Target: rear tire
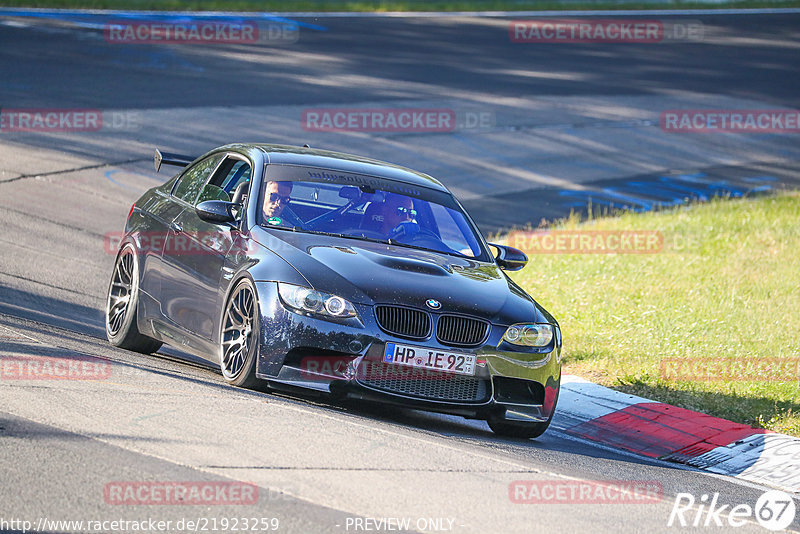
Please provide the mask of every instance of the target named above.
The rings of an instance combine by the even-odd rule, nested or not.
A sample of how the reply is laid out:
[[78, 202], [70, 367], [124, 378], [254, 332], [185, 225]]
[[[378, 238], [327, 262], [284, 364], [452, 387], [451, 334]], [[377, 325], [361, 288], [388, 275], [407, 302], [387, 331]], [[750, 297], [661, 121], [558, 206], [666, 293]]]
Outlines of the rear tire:
[[118, 253], [109, 287], [105, 315], [105, 326], [107, 338], [111, 344], [121, 348], [146, 354], [154, 353], [162, 346], [161, 342], [146, 336], [139, 332], [136, 319], [137, 315], [139, 282], [138, 263], [135, 250], [132, 244], [128, 243]]
[[221, 323], [220, 344], [220, 366], [224, 380], [231, 385], [251, 389], [259, 389], [263, 386], [262, 381], [255, 376], [255, 364], [257, 360], [260, 328], [260, 314], [254, 285], [247, 277], [238, 282], [228, 297]]

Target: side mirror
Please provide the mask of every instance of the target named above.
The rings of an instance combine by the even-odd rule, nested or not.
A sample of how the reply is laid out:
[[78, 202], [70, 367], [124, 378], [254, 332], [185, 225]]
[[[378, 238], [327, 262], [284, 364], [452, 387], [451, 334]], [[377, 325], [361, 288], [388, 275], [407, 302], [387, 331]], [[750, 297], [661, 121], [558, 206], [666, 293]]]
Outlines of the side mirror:
[[195, 209], [196, 213], [201, 220], [216, 224], [234, 223], [236, 218], [232, 211], [238, 205], [234, 203], [218, 200], [209, 200], [198, 203]]
[[504, 270], [511, 271], [517, 271], [525, 267], [528, 261], [528, 257], [521, 251], [513, 247], [489, 243], [493, 247], [497, 249], [497, 253], [495, 259], [499, 267]]

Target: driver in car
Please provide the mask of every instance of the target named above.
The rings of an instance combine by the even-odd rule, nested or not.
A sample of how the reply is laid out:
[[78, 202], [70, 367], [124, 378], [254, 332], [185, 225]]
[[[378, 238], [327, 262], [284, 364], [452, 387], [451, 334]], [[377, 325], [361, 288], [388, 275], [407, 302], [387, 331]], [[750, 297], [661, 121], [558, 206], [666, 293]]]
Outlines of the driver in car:
[[288, 204], [291, 199], [291, 193], [293, 186], [292, 182], [288, 181], [269, 181], [266, 185], [265, 197], [263, 204], [263, 222], [267, 225], [296, 226], [300, 226], [304, 223], [292, 211]]

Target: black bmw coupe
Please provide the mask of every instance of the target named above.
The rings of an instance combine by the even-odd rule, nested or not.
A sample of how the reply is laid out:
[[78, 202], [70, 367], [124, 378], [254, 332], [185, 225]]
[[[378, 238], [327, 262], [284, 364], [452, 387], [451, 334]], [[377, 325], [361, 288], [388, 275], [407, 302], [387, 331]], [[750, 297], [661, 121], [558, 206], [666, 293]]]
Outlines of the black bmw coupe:
[[387, 163], [342, 153], [269, 144], [232, 144], [215, 149], [198, 158], [156, 152], [156, 171], [164, 164], [183, 168], [175, 177], [145, 193], [131, 208], [114, 266], [106, 308], [106, 333], [112, 345], [150, 354], [166, 343], [218, 364], [225, 380], [235, 386], [315, 390], [337, 397], [368, 400], [486, 420], [496, 434], [534, 438], [546, 430], [555, 412], [561, 377], [561, 333], [557, 321], [503, 272], [523, 269], [528, 258], [515, 248], [487, 243], [467, 213], [443, 184], [427, 175]]

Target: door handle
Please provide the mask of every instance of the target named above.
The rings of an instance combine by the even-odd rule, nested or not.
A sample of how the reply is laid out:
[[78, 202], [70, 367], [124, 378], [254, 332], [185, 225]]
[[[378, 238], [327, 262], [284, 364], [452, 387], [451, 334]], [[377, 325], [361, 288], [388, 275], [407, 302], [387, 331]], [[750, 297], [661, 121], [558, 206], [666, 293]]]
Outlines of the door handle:
[[181, 233], [184, 231], [183, 230], [182, 226], [178, 223], [173, 221], [170, 225], [170, 229], [177, 233]]

